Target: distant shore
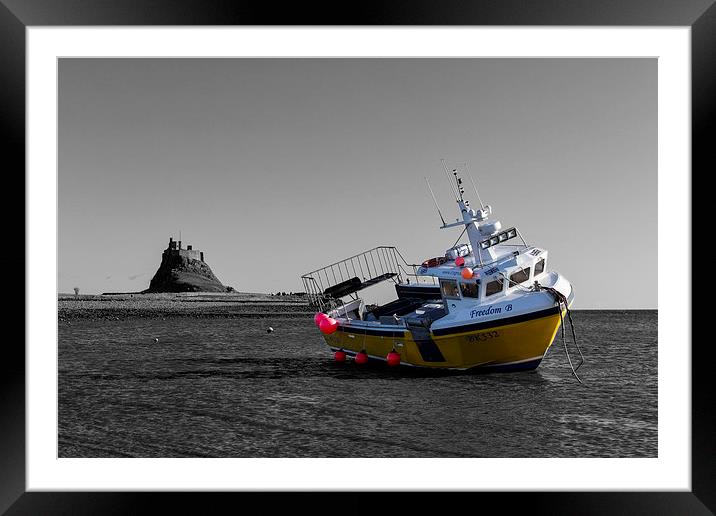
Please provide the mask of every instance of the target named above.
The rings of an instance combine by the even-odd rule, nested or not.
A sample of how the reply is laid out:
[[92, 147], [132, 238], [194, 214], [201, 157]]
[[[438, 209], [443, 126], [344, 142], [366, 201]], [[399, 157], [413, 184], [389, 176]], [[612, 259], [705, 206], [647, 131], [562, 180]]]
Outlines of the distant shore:
[[260, 317], [280, 315], [290, 317], [307, 317], [315, 313], [308, 304], [305, 296], [291, 295], [280, 296], [267, 294], [234, 292], [228, 293], [199, 293], [188, 292], [182, 293], [143, 294], [135, 293], [91, 295], [58, 294], [58, 317], [60, 322], [76, 319], [103, 319], [114, 320], [134, 317], [159, 318], [174, 317]]

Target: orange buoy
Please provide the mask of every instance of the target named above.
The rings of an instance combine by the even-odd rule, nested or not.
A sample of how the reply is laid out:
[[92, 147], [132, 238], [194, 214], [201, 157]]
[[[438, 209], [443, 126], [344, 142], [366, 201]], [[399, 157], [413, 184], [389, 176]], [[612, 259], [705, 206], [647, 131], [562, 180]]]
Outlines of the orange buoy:
[[355, 363], [359, 365], [362, 365], [367, 363], [369, 359], [369, 358], [367, 354], [364, 350], [362, 351], [361, 351], [355, 355]]
[[465, 263], [465, 261], [463, 257], [462, 256], [458, 256], [455, 260], [455, 265], [462, 267]]
[[399, 353], [398, 353], [394, 350], [393, 350], [387, 354], [386, 359], [387, 364], [392, 367], [397, 366], [399, 365], [401, 361], [401, 357]]
[[322, 312], [317, 312], [314, 317], [314, 321], [317, 326], [321, 324], [319, 323], [323, 320], [328, 318], [328, 315]]
[[466, 279], [470, 279], [472, 278], [474, 274], [471, 268], [467, 267], [469, 268], [464, 268], [461, 272], [462, 278]]
[[334, 358], [336, 362], [345, 362], [346, 360], [346, 354], [342, 349], [337, 351], [336, 351], [334, 355]]
[[328, 317], [324, 319], [319, 323], [319, 328], [321, 332], [327, 335], [335, 332], [338, 328], [338, 322], [332, 318]]

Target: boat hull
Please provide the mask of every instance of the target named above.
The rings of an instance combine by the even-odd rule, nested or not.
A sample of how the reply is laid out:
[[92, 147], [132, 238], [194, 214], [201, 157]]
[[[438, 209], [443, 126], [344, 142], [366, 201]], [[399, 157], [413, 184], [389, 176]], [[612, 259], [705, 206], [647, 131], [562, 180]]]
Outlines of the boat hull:
[[430, 368], [465, 370], [477, 368], [498, 371], [528, 370], [536, 368], [551, 345], [561, 324], [559, 307], [516, 318], [496, 320], [492, 324], [461, 328], [457, 327], [448, 332], [430, 333], [430, 337], [415, 339], [412, 331], [396, 329], [392, 331], [367, 330], [342, 326], [338, 332], [324, 336], [327, 344], [333, 351], [341, 349], [351, 356], [364, 349], [372, 359], [384, 360], [387, 354], [393, 349], [400, 354], [402, 365]]

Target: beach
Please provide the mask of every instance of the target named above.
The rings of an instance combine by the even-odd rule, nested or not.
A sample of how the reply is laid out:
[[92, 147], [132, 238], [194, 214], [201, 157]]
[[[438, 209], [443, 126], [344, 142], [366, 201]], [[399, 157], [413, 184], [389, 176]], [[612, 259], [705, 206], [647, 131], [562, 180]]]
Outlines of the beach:
[[239, 292], [221, 293], [186, 292], [182, 293], [163, 293], [145, 294], [135, 293], [90, 295], [58, 294], [58, 318], [60, 323], [67, 322], [78, 319], [95, 319], [118, 320], [135, 317], [156, 318], [179, 317], [263, 317], [274, 314], [279, 314], [283, 317], [305, 317], [314, 313], [303, 296], [297, 295], [277, 295], [258, 293], [243, 293]]

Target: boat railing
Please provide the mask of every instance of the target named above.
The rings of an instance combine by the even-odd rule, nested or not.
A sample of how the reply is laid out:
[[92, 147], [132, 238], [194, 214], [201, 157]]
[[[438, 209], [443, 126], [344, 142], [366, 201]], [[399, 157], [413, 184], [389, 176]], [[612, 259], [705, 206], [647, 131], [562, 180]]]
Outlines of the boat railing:
[[[422, 266], [419, 264], [411, 264], [407, 262], [400, 252], [396, 249], [395, 251], [402, 262], [402, 264], [398, 263], [401, 269], [409, 284], [412, 277], [414, 284], [429, 284], [436, 285], [438, 280], [433, 276], [428, 276], [418, 275], [418, 269]], [[405, 268], [409, 268], [413, 272], [410, 272]]]
[[408, 264], [396, 248], [391, 246], [379, 246], [369, 250], [331, 264], [303, 275], [302, 279], [309, 304], [322, 310], [342, 304], [339, 298], [354, 294], [363, 289], [384, 281], [392, 281], [398, 284], [411, 281], [409, 278], [415, 278], [414, 282], [419, 283], [420, 278], [417, 274], [418, 265]]

